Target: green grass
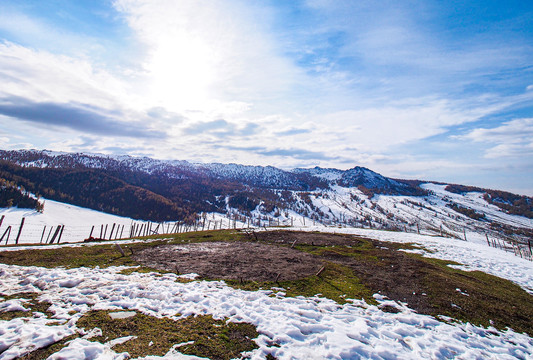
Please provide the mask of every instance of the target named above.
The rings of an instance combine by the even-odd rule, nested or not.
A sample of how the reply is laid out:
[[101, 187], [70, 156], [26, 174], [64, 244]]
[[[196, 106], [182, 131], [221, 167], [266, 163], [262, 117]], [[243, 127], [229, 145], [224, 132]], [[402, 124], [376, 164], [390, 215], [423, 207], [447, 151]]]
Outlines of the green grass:
[[346, 303], [346, 299], [365, 299], [366, 302], [372, 304], [378, 304], [372, 296], [373, 292], [368, 289], [361, 281], [358, 277], [354, 275], [352, 270], [345, 266], [336, 263], [328, 262], [325, 266], [324, 271], [318, 276], [312, 276], [297, 280], [273, 282], [240, 281], [234, 280], [225, 280], [228, 285], [244, 290], [255, 291], [261, 289], [269, 289], [273, 287], [283, 287], [286, 291], [286, 296], [292, 297], [301, 296], [311, 297], [319, 294], [323, 297], [329, 298], [342, 304]]
[[437, 267], [428, 270], [424, 280], [424, 284], [428, 290], [427, 294], [434, 309], [433, 316], [442, 315], [452, 317], [456, 319], [487, 327], [492, 325], [500, 330], [509, 327], [518, 332], [525, 332], [533, 336], [533, 297], [517, 285], [507, 280], [479, 271], [470, 272], [448, 267], [449, 262], [437, 259], [430, 259], [424, 258], [425, 261], [433, 263]]
[[189, 317], [175, 321], [168, 318], [158, 318], [138, 313], [133, 317], [125, 319], [112, 319], [109, 315], [110, 311], [91, 311], [78, 320], [77, 326], [88, 331], [97, 327], [102, 330], [102, 336], [92, 338], [91, 341], [106, 342], [117, 338], [129, 336], [136, 336], [136, 338], [119, 345], [114, 346], [113, 350], [119, 353], [127, 351], [132, 358], [151, 355], [161, 356], [167, 353], [173, 345], [192, 342], [177, 349], [185, 354], [216, 359], [230, 359], [239, 357], [242, 352], [254, 350], [257, 346], [253, 340], [259, 335], [253, 325], [245, 323], [234, 323], [214, 319], [210, 316], [203, 316]]

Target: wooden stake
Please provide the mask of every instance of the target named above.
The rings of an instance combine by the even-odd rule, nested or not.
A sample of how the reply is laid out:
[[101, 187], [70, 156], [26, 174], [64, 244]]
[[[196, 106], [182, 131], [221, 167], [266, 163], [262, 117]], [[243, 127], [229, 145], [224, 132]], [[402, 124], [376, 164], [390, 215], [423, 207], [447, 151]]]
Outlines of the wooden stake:
[[6, 233], [7, 233], [7, 237], [6, 240], [5, 245], [7, 245], [11, 231], [11, 226], [8, 226], [6, 230], [0, 239], [0, 243], [3, 239], [5, 235], [6, 237]]
[[116, 225], [114, 222], [113, 225], [111, 229], [110, 235], [109, 236], [109, 240], [112, 240], [112, 236]]
[[49, 243], [49, 241], [53, 228], [53, 227], [52, 225], [48, 234], [47, 239], [45, 243]]
[[278, 281], [281, 275], [281, 273], [278, 273], [276, 277], [275, 282], [278, 283]]
[[21, 222], [18, 232], [15, 242], [15, 244], [18, 244], [19, 240], [22, 230], [23, 226], [24, 226], [25, 218], [23, 217], [21, 221]]
[[291, 246], [291, 248], [294, 248], [295, 244], [296, 244], [297, 240], [294, 240], [294, 241]]
[[125, 257], [125, 254], [123, 250], [120, 246], [120, 245], [115, 243], [115, 246], [117, 250], [121, 253], [122, 257]]
[[44, 236], [46, 228], [46, 224], [43, 229], [42, 235], [41, 238], [40, 243], [41, 245], [44, 237]]
[[325, 266], [322, 266], [318, 272], [317, 271], [316, 276], [318, 276], [325, 270]]
[[90, 235], [89, 236], [89, 240], [91, 238], [94, 230], [94, 224], [91, 229]]
[[61, 239], [62, 233], [63, 235], [64, 227], [66, 226], [62, 225], [59, 235], [57, 242], [59, 244]]
[[49, 244], [53, 244], [55, 240], [61, 229], [61, 225], [58, 225], [55, 232], [54, 233], [54, 234], [51, 239]]

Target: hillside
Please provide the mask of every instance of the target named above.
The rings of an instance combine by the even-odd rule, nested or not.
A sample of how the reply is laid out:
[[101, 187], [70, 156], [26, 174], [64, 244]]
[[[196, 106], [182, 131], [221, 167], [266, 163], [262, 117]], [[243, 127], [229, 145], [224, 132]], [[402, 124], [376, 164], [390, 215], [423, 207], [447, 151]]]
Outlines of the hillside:
[[196, 164], [185, 161], [168, 161], [122, 156], [58, 153], [48, 151], [22, 150], [18, 151], [0, 151], [0, 176], [35, 194], [51, 199], [131, 218], [158, 222], [178, 220], [192, 222], [200, 213], [217, 213], [246, 218], [257, 226], [271, 220], [300, 224], [316, 223], [419, 232], [423, 231], [460, 238], [467, 237], [484, 243], [486, 235], [525, 242], [532, 237], [533, 221], [533, 198], [497, 191], [460, 185], [391, 179], [361, 166], [346, 170], [319, 168], [283, 170], [272, 167], [248, 166], [233, 164]]

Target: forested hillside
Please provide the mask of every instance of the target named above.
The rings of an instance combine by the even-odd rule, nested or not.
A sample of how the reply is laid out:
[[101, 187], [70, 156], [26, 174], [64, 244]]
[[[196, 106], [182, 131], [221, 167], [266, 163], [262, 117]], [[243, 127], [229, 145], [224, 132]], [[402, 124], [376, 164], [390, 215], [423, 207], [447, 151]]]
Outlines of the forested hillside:
[[6, 207], [8, 208], [13, 207], [34, 209], [38, 211], [43, 211], [43, 204], [37, 199], [27, 192], [24, 188], [20, 186], [14, 181], [9, 181], [4, 178], [0, 177], [0, 207]]

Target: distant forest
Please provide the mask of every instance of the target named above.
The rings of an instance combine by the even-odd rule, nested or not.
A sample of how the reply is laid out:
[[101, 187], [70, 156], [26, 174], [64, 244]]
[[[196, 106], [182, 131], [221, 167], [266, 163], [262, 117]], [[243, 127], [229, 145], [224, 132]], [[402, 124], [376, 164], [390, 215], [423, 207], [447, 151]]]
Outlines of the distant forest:
[[470, 192], [478, 192], [483, 193], [483, 197], [487, 202], [496, 206], [510, 214], [524, 216], [533, 220], [533, 198], [527, 196], [519, 195], [503, 191], [487, 189], [483, 189], [478, 187], [459, 185], [453, 185], [449, 185], [444, 189], [447, 191], [459, 194]]
[[281, 200], [274, 192], [267, 189], [257, 189], [246, 187], [241, 184], [220, 179], [214, 179], [190, 176], [181, 176], [177, 178], [171, 178], [165, 175], [156, 173], [148, 174], [141, 171], [89, 169], [69, 169], [26, 167], [19, 166], [6, 161], [0, 161], [0, 178], [23, 187], [30, 192], [54, 200], [136, 219], [156, 221], [179, 220], [192, 222], [198, 213], [212, 211], [225, 212], [227, 204], [244, 212], [250, 212], [261, 202], [268, 208], [274, 208], [281, 205]]
[[42, 212], [45, 206], [37, 199], [31, 196], [24, 188], [19, 186], [16, 182], [10, 181], [0, 177], [0, 207], [7, 208], [13, 207], [33, 209]]

